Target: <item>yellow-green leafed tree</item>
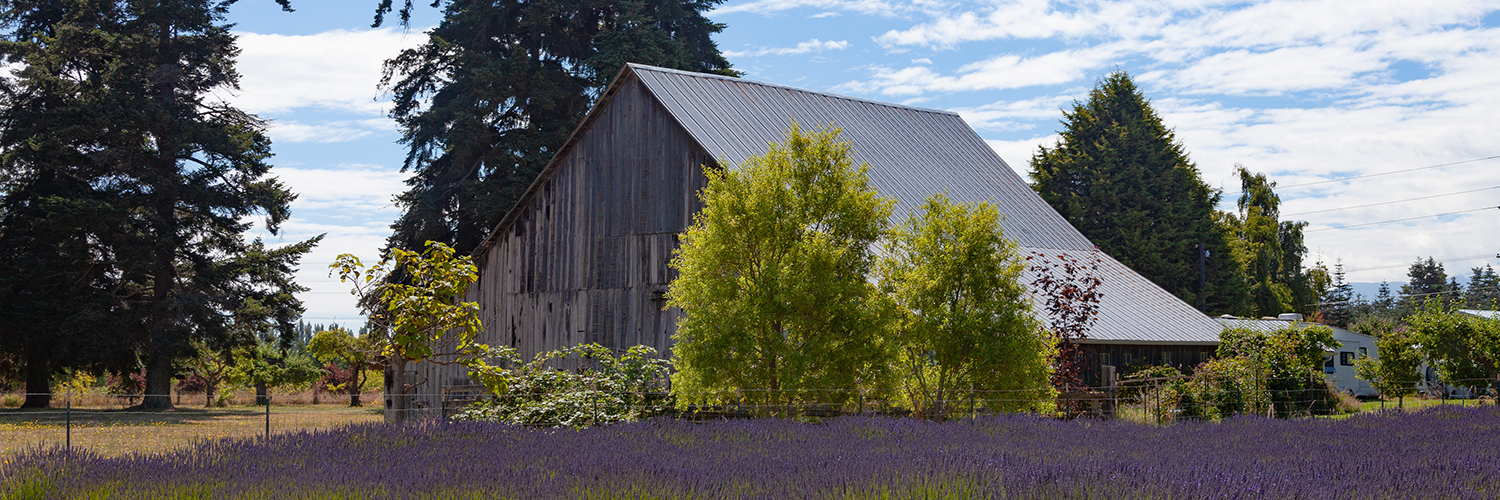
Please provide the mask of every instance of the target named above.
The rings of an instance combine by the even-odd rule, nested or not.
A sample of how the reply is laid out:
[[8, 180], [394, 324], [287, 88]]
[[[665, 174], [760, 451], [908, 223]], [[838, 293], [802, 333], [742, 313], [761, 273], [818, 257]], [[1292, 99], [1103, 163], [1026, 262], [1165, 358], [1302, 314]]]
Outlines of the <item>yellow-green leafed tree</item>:
[[1055, 342], [1037, 321], [1022, 276], [1025, 264], [1014, 243], [1004, 238], [1000, 213], [989, 203], [954, 204], [943, 194], [934, 194], [894, 232], [879, 266], [880, 283], [900, 307], [894, 342], [898, 350], [898, 374], [904, 394], [916, 415], [939, 420], [974, 407], [1000, 411], [1041, 411], [1052, 399], [1050, 354]]
[[699, 195], [704, 204], [671, 262], [680, 275], [671, 285], [668, 305], [683, 309], [673, 349], [677, 371], [671, 379], [680, 404], [806, 405], [843, 403], [858, 398], [858, 390], [879, 390], [887, 384], [891, 351], [882, 334], [890, 304], [869, 279], [877, 260], [871, 247], [882, 235], [894, 201], [880, 197], [867, 179], [867, 165], [853, 165], [849, 144], [838, 140], [839, 129], [804, 132], [793, 122], [783, 143], [772, 143], [767, 153], [728, 170], [706, 169], [709, 184]]

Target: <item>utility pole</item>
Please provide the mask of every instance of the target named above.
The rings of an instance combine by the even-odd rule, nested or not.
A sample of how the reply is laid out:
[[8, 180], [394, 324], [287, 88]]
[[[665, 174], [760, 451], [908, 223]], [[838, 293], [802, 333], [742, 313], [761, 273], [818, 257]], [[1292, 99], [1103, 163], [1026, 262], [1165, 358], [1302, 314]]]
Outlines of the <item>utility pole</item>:
[[1197, 245], [1198, 261], [1197, 265], [1199, 274], [1199, 294], [1200, 310], [1206, 314], [1206, 259], [1208, 252], [1204, 243], [1200, 242]]

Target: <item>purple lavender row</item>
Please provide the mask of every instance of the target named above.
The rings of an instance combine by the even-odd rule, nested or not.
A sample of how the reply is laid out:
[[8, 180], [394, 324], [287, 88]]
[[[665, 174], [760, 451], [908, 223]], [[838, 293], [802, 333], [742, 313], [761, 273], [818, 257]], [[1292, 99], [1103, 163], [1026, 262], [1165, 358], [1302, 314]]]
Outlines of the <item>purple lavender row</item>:
[[268, 440], [204, 442], [177, 454], [107, 458], [49, 450], [28, 453], [1, 467], [7, 497], [74, 498], [112, 492], [115, 498], [721, 498], [732, 499], [813, 498], [1182, 498], [1232, 499], [1437, 498], [1500, 498], [1500, 409], [1486, 408], [1436, 408], [1418, 413], [1361, 415], [1346, 420], [1233, 418], [1221, 422], [1155, 427], [1124, 422], [1060, 421], [1019, 414], [940, 423], [914, 419], [843, 417], [815, 425], [771, 419], [703, 423], [659, 420], [580, 430], [534, 429], [487, 423], [355, 426], [337, 430], [279, 435]]

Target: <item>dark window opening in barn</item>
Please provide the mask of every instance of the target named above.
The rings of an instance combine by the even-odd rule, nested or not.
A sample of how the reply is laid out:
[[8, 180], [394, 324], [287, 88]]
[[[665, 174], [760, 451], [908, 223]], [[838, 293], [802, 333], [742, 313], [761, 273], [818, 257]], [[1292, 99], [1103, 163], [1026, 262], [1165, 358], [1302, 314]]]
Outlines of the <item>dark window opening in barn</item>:
[[1340, 352], [1340, 364], [1344, 366], [1354, 366], [1354, 357], [1355, 353], [1351, 352]]
[[1161, 355], [1162, 363], [1164, 365], [1170, 366], [1173, 365], [1173, 358], [1172, 353], [1167, 351], [1163, 351]]
[[1358, 350], [1359, 354], [1359, 358], [1367, 358], [1368, 356], [1367, 348], [1361, 347]]
[[1207, 351], [1198, 351], [1198, 363], [1204, 363], [1208, 361], [1209, 356]]
[[511, 321], [511, 347], [518, 347], [518, 337], [517, 332], [516, 321], [514, 316], [512, 316]]
[[1125, 353], [1123, 356], [1123, 363], [1127, 368], [1132, 364], [1133, 360], [1133, 356], [1129, 353]]
[[1110, 365], [1110, 353], [1100, 353], [1100, 365], [1105, 366]]

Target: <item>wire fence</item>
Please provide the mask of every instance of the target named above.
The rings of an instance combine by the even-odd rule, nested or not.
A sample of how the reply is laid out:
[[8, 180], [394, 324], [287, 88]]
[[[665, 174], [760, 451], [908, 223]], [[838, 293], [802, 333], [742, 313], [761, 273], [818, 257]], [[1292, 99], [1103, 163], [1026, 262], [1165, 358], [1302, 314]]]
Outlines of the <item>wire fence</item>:
[[[1120, 380], [1113, 386], [1059, 390], [1047, 388], [1005, 390], [955, 389], [915, 394], [892, 390], [878, 395], [856, 389], [744, 389], [729, 391], [701, 391], [688, 396], [651, 388], [627, 392], [573, 388], [550, 392], [490, 394], [478, 386], [445, 387], [436, 392], [416, 392], [388, 398], [379, 393], [362, 394], [363, 407], [350, 407], [348, 395], [325, 394], [314, 405], [309, 394], [234, 394], [223, 407], [201, 394], [170, 395], [172, 410], [141, 408], [144, 395], [119, 395], [52, 393], [48, 408], [0, 408], [0, 453], [39, 447], [82, 449], [106, 455], [171, 452], [198, 441], [226, 438], [263, 439], [279, 434], [334, 428], [352, 424], [387, 422], [486, 420], [538, 427], [587, 427], [648, 418], [669, 418], [702, 421], [759, 418], [819, 419], [855, 415], [929, 418], [936, 420], [974, 419], [1005, 413], [1029, 412], [1062, 418], [1126, 419], [1155, 425], [1247, 415], [1290, 418], [1338, 415], [1359, 410], [1360, 403], [1315, 376], [1302, 378], [1253, 378], [1161, 377]], [[1412, 395], [1412, 404], [1495, 404], [1497, 381], [1488, 378], [1445, 383], [1424, 382]], [[0, 398], [24, 398], [27, 394], [11, 393]]]

